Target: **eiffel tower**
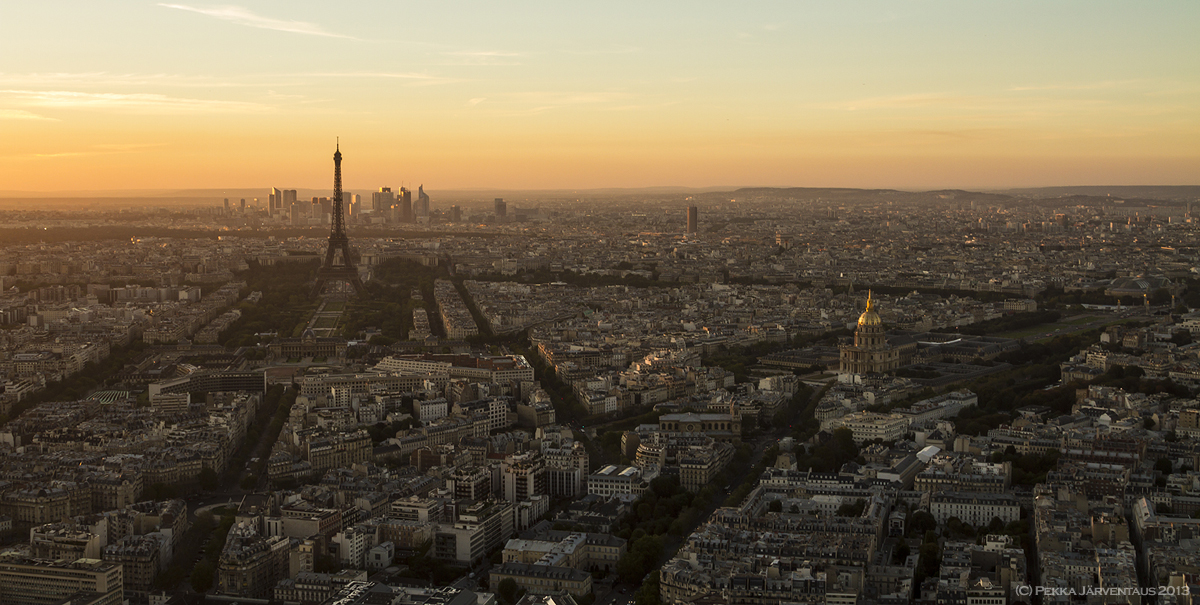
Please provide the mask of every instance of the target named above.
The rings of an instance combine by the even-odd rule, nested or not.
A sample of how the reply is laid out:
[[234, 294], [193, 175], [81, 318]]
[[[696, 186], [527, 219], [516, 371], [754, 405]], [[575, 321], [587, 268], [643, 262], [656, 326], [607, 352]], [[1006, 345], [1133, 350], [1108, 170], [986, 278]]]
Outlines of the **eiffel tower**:
[[[319, 268], [311, 296], [318, 297], [329, 282], [339, 282], [351, 284], [359, 295], [364, 294], [365, 289], [351, 256], [348, 237], [345, 231], [341, 179], [341, 161], [340, 144], [334, 154], [335, 173], [334, 178], [334, 196], [332, 208], [331, 229], [326, 257], [323, 265]], [[340, 263], [338, 252], [340, 251]]]

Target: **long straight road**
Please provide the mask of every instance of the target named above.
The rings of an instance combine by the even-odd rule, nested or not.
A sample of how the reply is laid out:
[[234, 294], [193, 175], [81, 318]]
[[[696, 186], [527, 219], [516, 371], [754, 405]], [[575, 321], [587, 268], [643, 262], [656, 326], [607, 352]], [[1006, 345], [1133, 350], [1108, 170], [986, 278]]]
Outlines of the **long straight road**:
[[[757, 483], [759, 477], [750, 475], [749, 471], [759, 464], [763, 462], [763, 457], [768, 448], [790, 434], [792, 427], [801, 411], [820, 397], [825, 389], [813, 389], [803, 406], [799, 406], [787, 423], [782, 423], [769, 432], [761, 435], [750, 441], [752, 449], [749, 459], [740, 466], [734, 469], [733, 477], [741, 477], [742, 481], [736, 481], [732, 488], [727, 491], [724, 486], [718, 486], [717, 492], [699, 516], [695, 524], [684, 529], [682, 537], [675, 537], [669, 534], [664, 535], [664, 546], [662, 556], [655, 567], [646, 573], [656, 570], [676, 555], [679, 549], [690, 534], [700, 525], [706, 522], [716, 509], [720, 507], [731, 492], [747, 482]], [[618, 583], [613, 586], [613, 592], [598, 599], [596, 605], [624, 605], [635, 600], [635, 592], [641, 587], [637, 585]], [[771, 465], [775, 461], [765, 461]]]

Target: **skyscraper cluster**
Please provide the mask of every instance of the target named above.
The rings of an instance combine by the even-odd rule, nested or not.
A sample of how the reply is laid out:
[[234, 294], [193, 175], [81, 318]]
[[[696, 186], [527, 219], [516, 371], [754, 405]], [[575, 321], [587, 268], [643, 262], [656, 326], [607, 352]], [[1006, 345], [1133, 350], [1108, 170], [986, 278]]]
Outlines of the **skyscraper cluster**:
[[297, 190], [281, 190], [277, 188], [272, 188], [268, 201], [268, 210], [269, 214], [274, 215], [281, 212], [290, 212], [291, 206], [295, 204], [297, 199]]
[[381, 187], [378, 191], [372, 192], [372, 198], [370, 210], [372, 222], [399, 223], [417, 223], [428, 217], [430, 213], [430, 198], [423, 190], [423, 186], [419, 186], [417, 200], [413, 199], [412, 191], [404, 187], [400, 188], [398, 192], [389, 187]]

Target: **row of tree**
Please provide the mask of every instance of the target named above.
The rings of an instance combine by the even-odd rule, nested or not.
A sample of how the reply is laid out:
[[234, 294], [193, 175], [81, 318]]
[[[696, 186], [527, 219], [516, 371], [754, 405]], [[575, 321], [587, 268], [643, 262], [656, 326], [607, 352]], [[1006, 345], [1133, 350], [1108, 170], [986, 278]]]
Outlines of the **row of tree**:
[[[442, 266], [431, 267], [406, 259], [392, 258], [381, 262], [373, 268], [373, 279], [365, 284], [366, 295], [349, 302], [341, 321], [343, 335], [350, 339], [368, 327], [378, 328], [386, 342], [377, 341], [372, 344], [388, 344], [392, 342], [406, 340], [413, 325], [412, 312], [418, 308], [425, 308], [428, 314], [431, 332], [440, 337], [446, 336], [434, 299], [434, 284], [437, 279], [450, 277], [448, 271]], [[420, 293], [420, 300], [412, 296], [414, 291]]]
[[220, 344], [230, 348], [256, 345], [265, 340], [255, 334], [276, 333], [282, 337], [289, 337], [306, 325], [318, 303], [309, 296], [318, 262], [315, 258], [307, 262], [297, 262], [266, 266], [252, 260], [248, 261], [249, 269], [238, 274], [238, 278], [248, 283], [242, 295], [255, 291], [262, 292], [262, 299], [256, 303], [242, 302], [237, 307], [242, 315], [220, 336]]

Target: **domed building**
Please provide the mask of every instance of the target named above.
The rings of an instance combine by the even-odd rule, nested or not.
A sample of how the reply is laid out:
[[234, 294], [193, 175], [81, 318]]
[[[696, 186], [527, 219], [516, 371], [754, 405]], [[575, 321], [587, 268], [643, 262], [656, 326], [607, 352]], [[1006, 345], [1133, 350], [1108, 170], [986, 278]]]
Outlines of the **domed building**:
[[900, 352], [888, 343], [882, 319], [875, 310], [875, 304], [869, 292], [865, 310], [859, 318], [854, 338], [854, 344], [842, 346], [840, 352], [840, 373], [845, 374], [866, 374], [892, 372], [900, 367]]

